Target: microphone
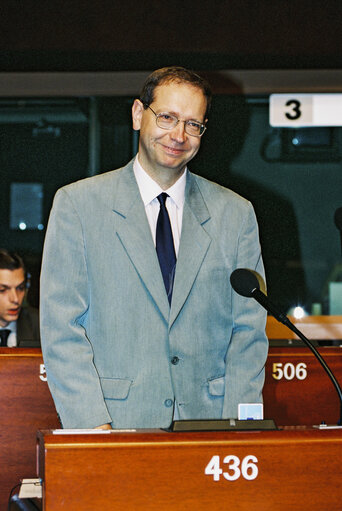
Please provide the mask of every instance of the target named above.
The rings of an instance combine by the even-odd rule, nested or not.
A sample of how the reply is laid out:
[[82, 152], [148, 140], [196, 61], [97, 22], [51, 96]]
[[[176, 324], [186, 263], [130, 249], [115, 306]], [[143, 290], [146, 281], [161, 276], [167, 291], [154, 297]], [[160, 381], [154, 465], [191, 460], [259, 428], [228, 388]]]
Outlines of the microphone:
[[280, 311], [269, 301], [267, 297], [260, 289], [260, 282], [264, 283], [262, 277], [256, 272], [249, 270], [240, 268], [233, 271], [230, 277], [230, 281], [233, 288], [239, 295], [246, 297], [252, 297], [257, 301], [280, 322], [288, 326], [291, 323], [287, 316]]
[[335, 211], [334, 217], [334, 221], [337, 228], [340, 232], [341, 244], [341, 254], [342, 252], [342, 206]]
[[[342, 391], [339, 384], [331, 370], [321, 355], [312, 343], [296, 327], [285, 314], [277, 310], [277, 308], [272, 304], [268, 298], [260, 289], [260, 282], [263, 283], [263, 279], [257, 272], [247, 269], [240, 268], [233, 271], [230, 277], [230, 281], [233, 288], [239, 295], [246, 297], [252, 297], [270, 313], [275, 319], [284, 324], [298, 336], [309, 348], [325, 370], [332, 382], [338, 394], [340, 402], [340, 417], [337, 424], [342, 426]], [[341, 222], [342, 220], [342, 208], [340, 208], [341, 212]]]

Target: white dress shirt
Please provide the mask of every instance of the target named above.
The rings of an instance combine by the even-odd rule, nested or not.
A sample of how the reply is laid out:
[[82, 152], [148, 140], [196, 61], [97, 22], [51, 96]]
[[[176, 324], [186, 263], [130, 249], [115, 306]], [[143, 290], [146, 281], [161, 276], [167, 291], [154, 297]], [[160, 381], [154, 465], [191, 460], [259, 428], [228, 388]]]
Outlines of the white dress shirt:
[[6, 326], [1, 328], [1, 330], [5, 329], [6, 330], [11, 330], [11, 332], [8, 337], [7, 342], [7, 347], [16, 347], [17, 345], [17, 323], [16, 321], [12, 321]]
[[166, 199], [166, 206], [169, 215], [173, 237], [176, 256], [178, 256], [179, 246], [181, 234], [183, 211], [185, 196], [186, 177], [187, 169], [182, 175], [169, 189], [163, 190], [146, 172], [142, 167], [137, 156], [135, 159], [133, 166], [135, 176], [144, 205], [154, 243], [156, 245], [156, 226], [160, 208], [160, 204], [156, 196], [164, 192], [170, 196]]

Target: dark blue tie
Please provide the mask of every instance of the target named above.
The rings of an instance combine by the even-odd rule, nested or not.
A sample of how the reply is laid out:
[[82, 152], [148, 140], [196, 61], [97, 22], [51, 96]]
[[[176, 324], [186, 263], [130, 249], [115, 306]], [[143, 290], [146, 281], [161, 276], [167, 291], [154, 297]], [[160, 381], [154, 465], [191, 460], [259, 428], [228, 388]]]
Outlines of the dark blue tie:
[[167, 209], [166, 210], [165, 202], [168, 195], [164, 192], [157, 197], [160, 204], [160, 209], [157, 221], [156, 234], [156, 249], [162, 274], [169, 302], [171, 304], [173, 285], [176, 263], [176, 258], [170, 221]]
[[7, 341], [9, 336], [11, 332], [11, 330], [7, 329], [4, 329], [0, 330], [0, 337], [1, 343], [0, 341], [0, 346], [5, 347], [3, 346], [7, 346]]

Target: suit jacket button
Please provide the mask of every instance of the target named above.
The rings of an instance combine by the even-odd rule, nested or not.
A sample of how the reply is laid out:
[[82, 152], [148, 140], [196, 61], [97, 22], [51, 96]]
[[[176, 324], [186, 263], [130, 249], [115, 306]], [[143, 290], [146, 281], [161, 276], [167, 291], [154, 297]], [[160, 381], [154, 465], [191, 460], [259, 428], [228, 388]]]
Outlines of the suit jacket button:
[[167, 399], [164, 401], [164, 405], [167, 407], [172, 407], [173, 405], [173, 400], [169, 399]]
[[179, 358], [177, 356], [173, 356], [175, 357], [172, 357], [171, 362], [173, 365], [177, 365], [179, 361]]

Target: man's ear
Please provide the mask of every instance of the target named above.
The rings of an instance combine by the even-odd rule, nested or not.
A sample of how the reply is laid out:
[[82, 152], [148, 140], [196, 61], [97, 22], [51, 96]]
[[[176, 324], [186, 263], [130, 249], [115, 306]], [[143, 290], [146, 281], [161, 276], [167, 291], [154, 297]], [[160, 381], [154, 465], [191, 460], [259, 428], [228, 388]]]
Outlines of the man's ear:
[[142, 102], [138, 99], [135, 99], [132, 108], [132, 113], [133, 129], [136, 130], [140, 130], [142, 116], [144, 109]]

